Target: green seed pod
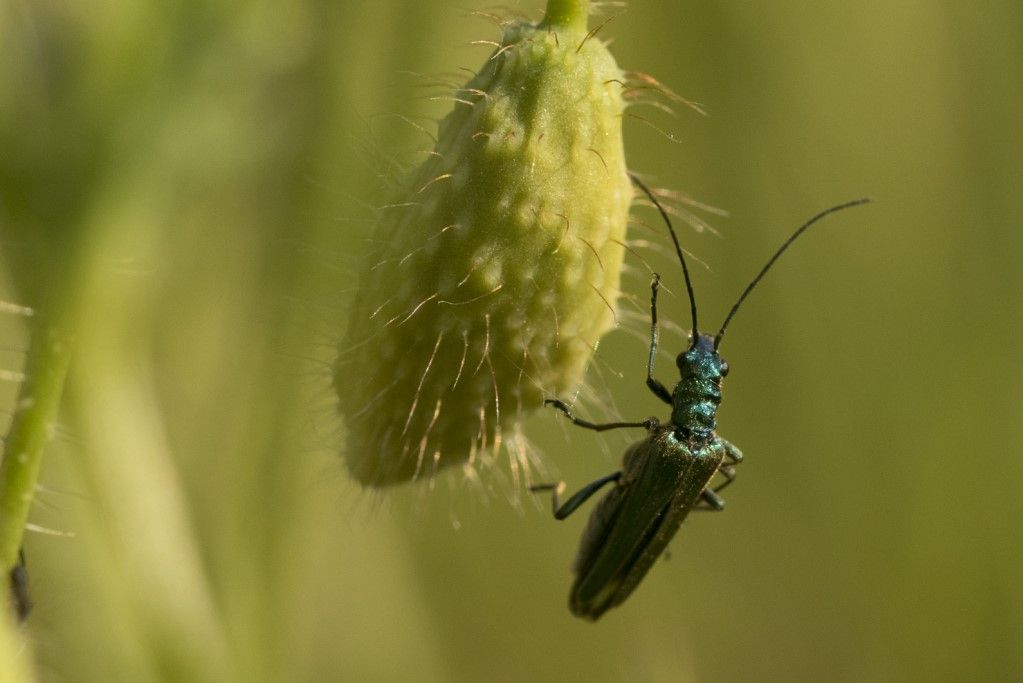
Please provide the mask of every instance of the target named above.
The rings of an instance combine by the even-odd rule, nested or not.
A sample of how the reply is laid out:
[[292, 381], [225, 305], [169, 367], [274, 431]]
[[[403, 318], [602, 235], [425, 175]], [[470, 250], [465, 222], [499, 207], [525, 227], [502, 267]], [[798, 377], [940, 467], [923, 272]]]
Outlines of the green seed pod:
[[[433, 475], [440, 468], [458, 464], [493, 464], [526, 413], [540, 407], [545, 396], [564, 395], [579, 387], [600, 337], [614, 326], [628, 212], [634, 194], [626, 170], [621, 132], [624, 77], [604, 44], [587, 32], [587, 2], [551, 2], [541, 24], [517, 23], [506, 28], [500, 46], [457, 95], [456, 108], [441, 121], [435, 151], [416, 171], [376, 227], [333, 377], [348, 432], [345, 454], [353, 476], [364, 485], [383, 486]], [[520, 447], [508, 448], [513, 478], [517, 481], [527, 460]]]

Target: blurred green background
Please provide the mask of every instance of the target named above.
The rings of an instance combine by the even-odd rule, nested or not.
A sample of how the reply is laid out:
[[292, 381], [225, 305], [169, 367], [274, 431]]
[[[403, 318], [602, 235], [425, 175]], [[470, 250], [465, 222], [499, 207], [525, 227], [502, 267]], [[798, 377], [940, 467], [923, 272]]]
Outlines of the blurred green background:
[[[570, 564], [588, 511], [555, 524], [544, 500], [515, 502], [452, 477], [379, 495], [361, 492], [345, 476], [327, 371], [382, 178], [430, 141], [392, 114], [438, 118], [450, 106], [404, 71], [432, 74], [479, 66], [498, 30], [461, 3], [316, 0], [165, 3], [6, 0], [0, 14], [0, 299], [38, 307], [61, 301], [79, 314], [76, 354], [55, 439], [48, 451], [32, 523], [72, 535], [29, 534], [26, 547], [36, 608], [25, 635], [40, 680], [950, 680], [1021, 680], [1021, 7], [1017, 2], [702, 3], [636, 1], [602, 31], [622, 67], [650, 73], [710, 112], [633, 110], [682, 141], [676, 145], [642, 122], [626, 120], [627, 156], [633, 169], [731, 213], [707, 217], [723, 235], [684, 233], [686, 247], [712, 267], [695, 274], [703, 321], [716, 323], [778, 242], [805, 218], [831, 203], [869, 194], [877, 203], [830, 220], [791, 252], [746, 305], [722, 348], [732, 365], [719, 430], [747, 453], [724, 514], [693, 518], [632, 599], [595, 625], [575, 620], [566, 609]], [[616, 469], [628, 437], [573, 432], [554, 414], [539, 414], [526, 429], [572, 488]], [[631, 419], [663, 411], [642, 385], [646, 345], [640, 322], [605, 340], [594, 377]], [[31, 321], [0, 314], [0, 369], [20, 369]], [[634, 258], [625, 287], [642, 298], [649, 273]], [[668, 285], [682, 292], [673, 262], [653, 256]], [[0, 416], [12, 409], [18, 385], [0, 385]], [[663, 314], [686, 325], [684, 303], [667, 297]], [[539, 18], [540, 0], [514, 7]]]

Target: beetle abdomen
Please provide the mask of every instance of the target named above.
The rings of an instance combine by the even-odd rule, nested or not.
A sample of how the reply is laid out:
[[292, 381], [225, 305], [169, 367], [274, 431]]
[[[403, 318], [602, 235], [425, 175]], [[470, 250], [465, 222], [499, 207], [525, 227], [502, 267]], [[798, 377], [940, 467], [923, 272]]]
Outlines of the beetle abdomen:
[[626, 599], [653, 564], [677, 530], [698, 496], [717, 471], [725, 455], [718, 440], [693, 450], [675, 437], [672, 425], [664, 425], [646, 439], [631, 446], [624, 459], [623, 476], [616, 485], [599, 503], [592, 514], [584, 534], [574, 568], [576, 578], [570, 594], [570, 609], [575, 615], [592, 620]]

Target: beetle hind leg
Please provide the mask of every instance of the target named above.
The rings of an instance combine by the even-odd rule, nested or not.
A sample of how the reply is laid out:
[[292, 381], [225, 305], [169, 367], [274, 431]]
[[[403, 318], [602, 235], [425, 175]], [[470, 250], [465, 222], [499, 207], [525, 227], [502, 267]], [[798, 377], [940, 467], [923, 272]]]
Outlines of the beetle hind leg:
[[565, 482], [560, 482], [556, 484], [539, 484], [530, 486], [530, 492], [552, 491], [552, 512], [554, 517], [559, 520], [565, 519], [577, 509], [601, 488], [611, 482], [617, 482], [622, 475], [622, 472], [616, 472], [590, 483], [571, 496], [564, 504], [560, 504], [559, 498], [565, 489]]
[[736, 474], [733, 465], [721, 465], [718, 471], [726, 480], [714, 488], [705, 488], [701, 493], [699, 499], [693, 510], [722, 511], [725, 507], [725, 501], [717, 494], [732, 483], [735, 479]]
[[698, 511], [723, 511], [725, 508], [725, 500], [718, 495], [715, 490], [710, 489], [706, 489], [701, 492], [698, 502], [694, 505], [693, 510]]

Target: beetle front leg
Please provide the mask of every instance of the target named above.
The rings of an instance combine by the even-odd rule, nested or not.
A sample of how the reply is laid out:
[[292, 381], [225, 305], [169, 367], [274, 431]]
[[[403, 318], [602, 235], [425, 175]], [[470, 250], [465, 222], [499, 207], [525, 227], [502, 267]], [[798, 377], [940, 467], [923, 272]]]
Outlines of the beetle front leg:
[[534, 492], [552, 490], [552, 508], [553, 516], [560, 521], [569, 516], [602, 487], [611, 482], [617, 482], [623, 473], [619, 471], [590, 483], [573, 495], [563, 504], [559, 504], [559, 497], [565, 488], [565, 481], [557, 484], [540, 484], [531, 486], [529, 491]]
[[667, 404], [672, 405], [672, 396], [670, 391], [657, 379], [653, 375], [659, 335], [657, 319], [657, 295], [660, 283], [660, 276], [654, 272], [651, 285], [651, 338], [648, 362], [646, 383], [648, 388], [660, 399]]

